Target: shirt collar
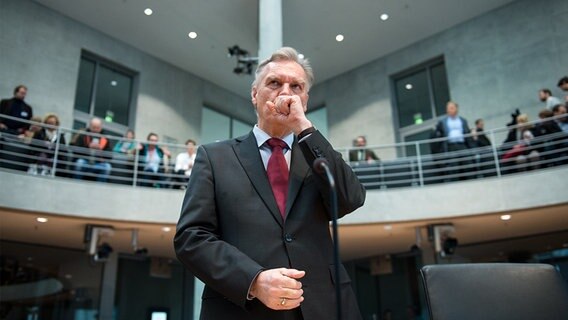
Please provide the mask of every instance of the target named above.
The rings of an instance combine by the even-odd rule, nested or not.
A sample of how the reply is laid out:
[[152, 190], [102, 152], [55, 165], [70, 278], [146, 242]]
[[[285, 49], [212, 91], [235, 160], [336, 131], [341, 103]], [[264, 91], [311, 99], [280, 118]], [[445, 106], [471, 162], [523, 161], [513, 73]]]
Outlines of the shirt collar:
[[[272, 137], [267, 133], [258, 127], [258, 125], [255, 125], [253, 129], [253, 133], [255, 136], [257, 142], [257, 146], [260, 148], [264, 143]], [[292, 132], [281, 139], [287, 144], [288, 149], [290, 149], [290, 151], [294, 140], [294, 136]]]

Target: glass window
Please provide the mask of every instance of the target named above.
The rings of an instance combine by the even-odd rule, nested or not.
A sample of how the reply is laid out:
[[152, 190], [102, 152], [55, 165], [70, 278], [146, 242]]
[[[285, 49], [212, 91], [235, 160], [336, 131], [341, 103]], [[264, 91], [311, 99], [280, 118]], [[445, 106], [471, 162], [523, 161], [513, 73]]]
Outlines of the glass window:
[[252, 129], [253, 125], [252, 125], [206, 107], [202, 107], [202, 115], [201, 144], [216, 142], [238, 137], [247, 134]]
[[435, 104], [436, 108], [436, 113], [438, 117], [446, 113], [446, 103], [450, 100], [449, 91], [449, 87], [447, 79], [445, 65], [442, 63], [431, 68], [431, 75], [434, 99]]
[[124, 68], [99, 58], [90, 55], [81, 57], [77, 87], [75, 99], [75, 118], [79, 117], [83, 119], [95, 116], [99, 117], [108, 123], [112, 123], [118, 125], [117, 129], [126, 129], [130, 124], [130, 110], [132, 102], [134, 77], [135, 73]]
[[404, 127], [422, 123], [424, 120], [428, 120], [433, 117], [430, 99], [428, 83], [427, 72], [424, 70], [397, 80], [396, 81], [396, 91], [398, 111], [399, 126]]
[[319, 107], [321, 108], [317, 108], [312, 111], [308, 110], [306, 116], [324, 137], [328, 137], [328, 130], [327, 111], [326, 107]]
[[1, 241], [0, 261], [2, 297], [0, 301], [0, 318], [5, 319], [94, 319], [98, 313], [103, 269], [103, 263], [91, 263], [84, 251]]
[[[412, 142], [426, 140], [431, 139], [431, 132], [433, 132], [429, 129], [424, 131], [408, 135], [404, 137], [404, 142]], [[412, 145], [407, 145], [405, 149], [406, 149], [406, 157], [417, 156], [416, 147], [413, 143]], [[431, 154], [430, 147], [428, 143], [420, 143], [419, 147], [421, 156], [428, 154]]]
[[76, 94], [75, 99], [75, 109], [86, 113], [90, 113], [92, 92], [94, 80], [95, 72], [95, 62], [84, 58], [82, 58], [80, 63], [79, 72], [79, 76], [77, 84]]

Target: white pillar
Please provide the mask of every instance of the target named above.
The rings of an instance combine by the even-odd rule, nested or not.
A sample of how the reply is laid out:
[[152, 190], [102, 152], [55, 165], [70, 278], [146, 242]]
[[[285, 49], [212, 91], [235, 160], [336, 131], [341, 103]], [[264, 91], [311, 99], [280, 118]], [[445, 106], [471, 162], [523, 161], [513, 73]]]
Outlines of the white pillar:
[[268, 58], [271, 54], [271, 53], [283, 46], [282, 8], [282, 0], [259, 0], [259, 53], [258, 51], [259, 62]]

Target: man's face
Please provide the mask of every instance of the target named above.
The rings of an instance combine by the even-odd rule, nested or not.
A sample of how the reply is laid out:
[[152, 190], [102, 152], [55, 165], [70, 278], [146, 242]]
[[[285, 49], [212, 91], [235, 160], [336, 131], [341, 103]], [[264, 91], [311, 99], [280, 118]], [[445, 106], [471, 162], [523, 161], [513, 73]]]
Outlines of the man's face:
[[477, 123], [477, 128], [483, 130], [484, 126], [484, 122], [482, 120]]
[[89, 128], [91, 132], [96, 133], [101, 133], [102, 129], [102, 125], [101, 121], [96, 120], [92, 120], [94, 121], [91, 121], [90, 126]]
[[27, 93], [27, 89], [22, 87], [20, 88], [19, 88], [15, 95], [15, 99], [16, 98], [20, 100], [24, 100], [25, 98]]
[[548, 98], [548, 94], [543, 91], [539, 91], [539, 98], [541, 102], [546, 102], [547, 98]]
[[457, 115], [458, 111], [457, 105], [454, 103], [448, 103], [447, 106], [446, 111], [447, 109], [447, 115], [451, 117], [455, 117]]
[[356, 145], [357, 147], [361, 147], [366, 146], [366, 142], [364, 138], [360, 137], [359, 136], [356, 140]]
[[150, 135], [152, 136], [148, 137], [148, 141], [150, 146], [155, 147], [158, 141], [159, 141], [158, 136], [154, 135]]
[[251, 89], [252, 102], [257, 112], [259, 120], [259, 126], [261, 122], [270, 123], [274, 121], [274, 116], [273, 112], [266, 104], [267, 101], [275, 102], [277, 96], [291, 96], [295, 95], [299, 97], [302, 103], [304, 111], [306, 111], [308, 98], [307, 78], [303, 69], [298, 63], [291, 61], [279, 61], [269, 63], [264, 69], [255, 86]]
[[[564, 106], [562, 106], [558, 108], [558, 111], [553, 115], [556, 116], [565, 115], [567, 112], [566, 107]], [[557, 120], [563, 122], [568, 122], [568, 117], [565, 117], [563, 118]]]
[[563, 91], [568, 91], [568, 82], [564, 82], [566, 83], [562, 83], [560, 87]]
[[194, 143], [190, 142], [188, 142], [186, 146], [187, 146], [187, 150], [188, 154], [193, 154], [195, 151], [195, 147], [196, 147]]

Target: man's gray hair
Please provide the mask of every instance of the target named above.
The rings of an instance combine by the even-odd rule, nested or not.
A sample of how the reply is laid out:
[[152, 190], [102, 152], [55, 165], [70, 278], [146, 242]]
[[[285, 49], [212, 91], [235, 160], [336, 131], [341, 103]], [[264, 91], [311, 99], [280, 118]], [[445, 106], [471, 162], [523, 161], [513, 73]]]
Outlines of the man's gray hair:
[[274, 52], [269, 58], [262, 61], [258, 66], [255, 72], [255, 79], [252, 84], [253, 87], [256, 86], [259, 79], [265, 68], [270, 62], [285, 61], [292, 61], [298, 63], [303, 69], [306, 75], [307, 79], [307, 91], [310, 89], [314, 81], [314, 77], [312, 68], [308, 60], [304, 58], [300, 58], [297, 51], [293, 48], [289, 47], [282, 47]]

